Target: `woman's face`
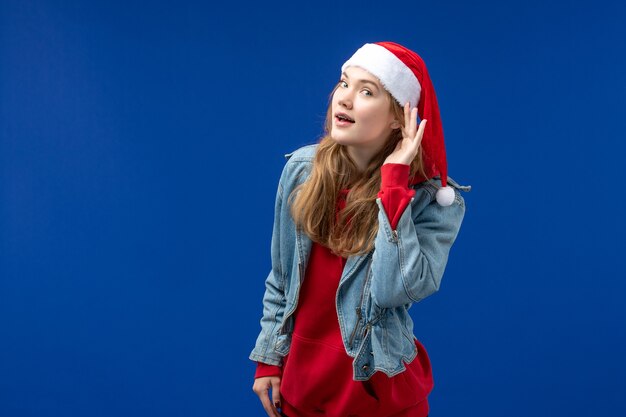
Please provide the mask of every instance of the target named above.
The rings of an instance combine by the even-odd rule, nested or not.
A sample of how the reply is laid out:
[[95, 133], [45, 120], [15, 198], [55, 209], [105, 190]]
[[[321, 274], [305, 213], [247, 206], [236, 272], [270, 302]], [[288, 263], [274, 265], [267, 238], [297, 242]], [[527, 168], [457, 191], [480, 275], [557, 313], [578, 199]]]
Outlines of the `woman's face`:
[[[330, 135], [334, 141], [350, 148], [357, 153], [372, 156], [382, 148], [393, 129], [401, 126], [395, 120], [390, 108], [390, 98], [376, 77], [367, 71], [359, 67], [348, 67], [342, 75], [339, 83], [332, 97], [332, 121]], [[341, 114], [348, 117], [351, 121], [342, 120]]]

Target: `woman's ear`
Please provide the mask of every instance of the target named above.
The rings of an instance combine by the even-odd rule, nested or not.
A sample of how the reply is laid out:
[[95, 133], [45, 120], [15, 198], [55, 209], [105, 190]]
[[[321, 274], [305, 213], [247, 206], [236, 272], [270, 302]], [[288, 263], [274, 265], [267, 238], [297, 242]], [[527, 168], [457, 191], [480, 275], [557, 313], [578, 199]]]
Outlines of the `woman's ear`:
[[393, 129], [397, 129], [402, 127], [400, 123], [396, 120], [395, 120], [391, 123], [390, 127]]

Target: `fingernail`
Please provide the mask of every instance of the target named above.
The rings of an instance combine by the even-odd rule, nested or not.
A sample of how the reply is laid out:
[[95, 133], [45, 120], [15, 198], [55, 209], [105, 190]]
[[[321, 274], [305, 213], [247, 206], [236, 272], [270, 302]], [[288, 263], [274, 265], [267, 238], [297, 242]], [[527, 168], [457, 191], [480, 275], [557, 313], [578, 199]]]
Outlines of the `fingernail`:
[[275, 401], [274, 404], [277, 409], [280, 408], [281, 408], [280, 401]]

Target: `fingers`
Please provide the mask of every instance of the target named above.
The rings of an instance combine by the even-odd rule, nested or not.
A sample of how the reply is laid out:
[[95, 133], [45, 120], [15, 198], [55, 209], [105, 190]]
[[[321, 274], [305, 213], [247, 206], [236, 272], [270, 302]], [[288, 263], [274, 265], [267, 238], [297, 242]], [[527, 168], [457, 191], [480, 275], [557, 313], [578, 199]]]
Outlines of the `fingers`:
[[410, 123], [410, 104], [411, 103], [407, 102], [404, 107], [404, 125], [405, 137], [409, 136], [408, 135], [408, 131]]
[[271, 402], [269, 396], [268, 389], [265, 393], [265, 394], [260, 396], [263, 407], [265, 411], [269, 417], [280, 417], [280, 415], [277, 410]]
[[280, 384], [280, 379], [276, 378], [271, 379], [272, 391], [272, 401], [275, 408], [281, 408]]
[[417, 106], [410, 110], [410, 104], [411, 103], [407, 102], [404, 107], [405, 129], [405, 137], [411, 138], [411, 139], [415, 137], [416, 133], [417, 125], [417, 119], [418, 111]]
[[423, 119], [420, 123], [418, 131], [415, 138], [416, 140], [416, 146], [419, 146], [422, 140], [427, 121], [426, 119]]
[[276, 377], [263, 377], [256, 379], [253, 387], [253, 391], [258, 395], [263, 407], [265, 411], [269, 417], [280, 417], [280, 415], [270, 399], [269, 392], [270, 388], [272, 388], [272, 396], [274, 397], [278, 391], [279, 400], [280, 397], [279, 389], [273, 387], [280, 387], [280, 378]]

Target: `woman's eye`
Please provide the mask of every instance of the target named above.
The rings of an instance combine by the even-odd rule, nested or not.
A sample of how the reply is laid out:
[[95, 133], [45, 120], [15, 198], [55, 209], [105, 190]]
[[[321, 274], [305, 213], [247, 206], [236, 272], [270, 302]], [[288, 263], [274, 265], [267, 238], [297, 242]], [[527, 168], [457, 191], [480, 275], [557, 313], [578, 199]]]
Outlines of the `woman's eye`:
[[[347, 86], [347, 82], [344, 80], [340, 80], [339, 83], [340, 86], [345, 87]], [[369, 96], [373, 96], [373, 93], [370, 91], [366, 89], [364, 90], [362, 90], [368, 94], [365, 95]]]

